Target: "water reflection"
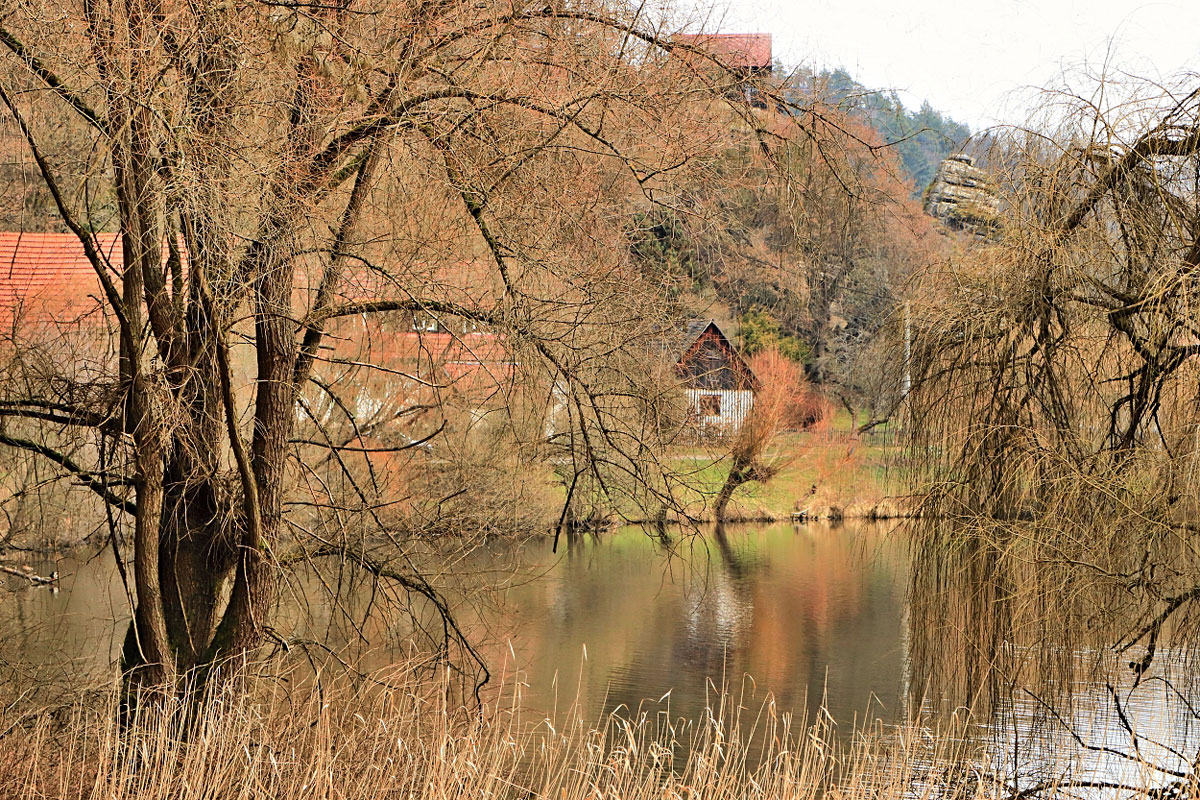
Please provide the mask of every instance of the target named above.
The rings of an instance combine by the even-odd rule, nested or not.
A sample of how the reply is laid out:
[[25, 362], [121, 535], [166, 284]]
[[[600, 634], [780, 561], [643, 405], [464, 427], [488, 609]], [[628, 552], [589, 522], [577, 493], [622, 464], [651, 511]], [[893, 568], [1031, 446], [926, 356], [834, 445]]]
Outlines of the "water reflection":
[[1000, 526], [983, 534], [932, 523], [929, 530], [917, 529], [912, 554], [913, 586], [908, 605], [909, 658], [906, 664], [913, 696], [931, 716], [956, 708], [969, 710], [986, 763], [1020, 792], [1065, 783], [1073, 796], [1127, 796], [1129, 788], [1169, 787], [1200, 764], [1200, 682], [1188, 640], [1159, 641], [1153, 659], [1145, 661], [1146, 645], [1123, 649], [1117, 644], [1143, 625], [1146, 615], [1131, 585], [1114, 587], [1096, 578], [1096, 566], [1025, 558], [1020, 543], [1041, 534], [1035, 527]]
[[1020, 691], [1000, 706], [985, 727], [992, 767], [1010, 778], [1015, 786], [1027, 791], [1036, 786], [1070, 782], [1087, 785], [1090, 796], [1108, 796], [1103, 787], [1163, 787], [1190, 773], [1200, 751], [1200, 719], [1181, 688], [1187, 688], [1195, 698], [1195, 685], [1182, 687], [1161, 679], [1149, 679], [1137, 684], [1080, 684], [1072, 687], [1068, 697], [1044, 698], [1034, 692]]
[[[516, 546], [496, 539], [459, 564], [459, 572], [442, 578], [452, 596], [463, 598], [458, 614], [470, 635], [483, 642], [490, 663], [517, 674], [526, 685], [524, 703], [537, 714], [577, 698], [590, 714], [667, 696], [672, 715], [698, 715], [714, 685], [740, 685], [744, 676], [753, 676], [759, 697], [770, 691], [783, 709], [816, 708], [823, 700], [836, 718], [848, 722], [868, 711], [895, 719], [901, 710], [901, 624], [908, 576], [903, 536], [876, 525], [731, 527], [715, 536], [679, 537], [670, 545], [638, 528], [576, 539], [553, 554], [550, 538], [536, 538]], [[21, 588], [0, 603], [0, 660], [22, 666], [27, 673], [99, 680], [111, 674], [128, 617], [127, 601], [110, 555], [86, 560], [64, 559], [42, 567], [63, 573], [61, 592]], [[361, 576], [303, 574], [290, 586], [276, 628], [286, 636], [319, 640], [340, 648], [370, 639], [376, 666], [400, 649], [412, 629], [380, 610], [387, 605], [382, 589]], [[502, 585], [498, 592], [482, 594], [468, 590], [487, 583]], [[340, 586], [340, 603], [329, 602], [329, 588]]]
[[91, 558], [64, 558], [56, 561], [34, 560], [29, 562], [36, 573], [46, 575], [58, 569], [61, 574], [58, 588], [32, 587], [22, 579], [7, 576], [0, 595], [0, 663], [16, 671], [16, 679], [27, 682], [21, 689], [76, 689], [107, 681], [118, 656], [129, 616], [129, 603], [112, 557], [101, 553]]
[[509, 590], [506, 607], [519, 623], [511, 632], [512, 652], [529, 685], [527, 701], [533, 708], [553, 705], [544, 688], [567, 680], [588, 709], [629, 705], [670, 693], [671, 711], [689, 717], [703, 709], [712, 685], [739, 684], [744, 675], [753, 676], [759, 693], [771, 692], [782, 709], [816, 708], [823, 700], [835, 718], [849, 722], [869, 711], [894, 719], [900, 708], [902, 610], [907, 578], [903, 540], [876, 526], [781, 525], [730, 529], [711, 537], [685, 539], [668, 550], [638, 530], [625, 530], [605, 539], [578, 539], [558, 562], [547, 562], [548, 546], [534, 542], [526, 555], [531, 563], [549, 565], [544, 580]]
[[[915, 708], [932, 715], [970, 707], [984, 762], [1023, 788], [1054, 779], [1165, 784], [1192, 766], [1200, 749], [1199, 683], [1192, 662], [1163, 642], [1153, 670], [1136, 683], [1127, 665], [1138, 653], [1115, 654], [1110, 643], [1119, 621], [1080, 625], [1101, 601], [1086, 597], [1029, 596], [1030, 572], [1044, 567], [1000, 558], [996, 548], [955, 541], [953, 546], [917, 547], [908, 533], [888, 526], [807, 524], [742, 527], [667, 542], [638, 528], [573, 539], [554, 553], [548, 536], [517, 543], [496, 539], [485, 542], [438, 578], [458, 604], [459, 620], [496, 669], [524, 686], [523, 703], [535, 718], [578, 701], [592, 718], [621, 706], [666, 708], [672, 717], [697, 718], [718, 686], [752, 687], [759, 701], [770, 692], [780, 710], [814, 710], [822, 704], [843, 728], [867, 715], [897, 722]], [[128, 616], [128, 603], [112, 558], [34, 563], [38, 572], [62, 572], [61, 592], [13, 584], [0, 602], [0, 661], [15, 666], [24, 684], [84, 684], [111, 679]], [[317, 640], [345, 654], [369, 642], [367, 662], [382, 667], [411, 640], [412, 626], [392, 612], [408, 598], [343, 565], [333, 574], [302, 573], [290, 584], [275, 628], [286, 638]]]

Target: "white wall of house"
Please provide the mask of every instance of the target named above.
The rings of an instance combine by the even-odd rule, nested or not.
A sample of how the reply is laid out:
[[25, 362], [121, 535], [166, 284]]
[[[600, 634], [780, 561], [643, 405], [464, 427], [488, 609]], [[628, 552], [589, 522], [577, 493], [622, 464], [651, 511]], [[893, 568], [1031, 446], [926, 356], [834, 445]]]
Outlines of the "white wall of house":
[[695, 417], [697, 424], [701, 429], [732, 434], [738, 431], [753, 407], [754, 395], [751, 390], [729, 390], [688, 388], [687, 393], [690, 408]]
[[555, 383], [552, 388], [547, 407], [544, 426], [544, 435], [549, 440], [556, 435], [567, 431], [570, 424], [570, 419], [568, 411], [568, 396], [567, 387], [560, 381]]

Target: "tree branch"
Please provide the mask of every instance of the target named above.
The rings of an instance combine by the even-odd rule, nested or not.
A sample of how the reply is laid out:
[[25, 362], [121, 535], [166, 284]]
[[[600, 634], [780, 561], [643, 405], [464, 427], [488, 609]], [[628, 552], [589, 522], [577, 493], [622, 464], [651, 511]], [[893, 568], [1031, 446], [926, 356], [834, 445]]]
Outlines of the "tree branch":
[[424, 311], [458, 317], [491, 325], [500, 325], [500, 318], [489, 312], [470, 308], [451, 302], [431, 300], [407, 299], [387, 299], [385, 300], [363, 301], [328, 307], [320, 311], [315, 311], [305, 322], [306, 326], [316, 325], [332, 318], [368, 314], [403, 311]]
[[[40, 455], [57, 464], [79, 479], [82, 485], [90, 489], [109, 504], [132, 515], [136, 513], [136, 504], [118, 496], [106, 487], [114, 482], [110, 479], [101, 477], [73, 461], [70, 457], [56, 450], [36, 442], [0, 433], [0, 444], [17, 448]], [[127, 485], [133, 484], [132, 479], [122, 478], [120, 482]]]
[[120, 295], [111, 276], [107, 272], [106, 263], [99, 252], [91, 235], [78, 222], [68, 207], [52, 171], [24, 118], [19, 112], [8, 93], [0, 81], [0, 99], [9, 109], [20, 129], [34, 158], [47, 188], [50, 192], [62, 220], [81, 243], [88, 259], [99, 279], [104, 290], [106, 298], [118, 319], [123, 331], [131, 341], [139, 341], [140, 332], [132, 329]]
[[16, 56], [38, 77], [59, 96], [75, 109], [91, 125], [104, 135], [108, 136], [108, 124], [99, 114], [89, 107], [79, 95], [64, 84], [55, 73], [51, 70], [10, 31], [0, 24], [0, 44], [4, 45]]

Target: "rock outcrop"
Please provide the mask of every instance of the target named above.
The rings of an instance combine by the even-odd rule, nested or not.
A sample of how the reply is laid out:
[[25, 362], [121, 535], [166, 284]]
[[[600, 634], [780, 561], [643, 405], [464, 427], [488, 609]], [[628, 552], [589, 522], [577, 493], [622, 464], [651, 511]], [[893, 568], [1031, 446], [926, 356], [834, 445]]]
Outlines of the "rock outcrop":
[[972, 157], [957, 153], [944, 160], [926, 191], [923, 204], [925, 212], [942, 221], [951, 228], [986, 236], [997, 228], [999, 220], [999, 202], [987, 172], [975, 166]]

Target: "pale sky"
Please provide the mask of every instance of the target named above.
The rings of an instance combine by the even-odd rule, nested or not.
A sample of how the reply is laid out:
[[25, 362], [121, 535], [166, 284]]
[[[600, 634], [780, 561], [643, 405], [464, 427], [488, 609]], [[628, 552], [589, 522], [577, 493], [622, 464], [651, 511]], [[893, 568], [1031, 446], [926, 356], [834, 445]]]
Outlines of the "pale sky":
[[1159, 80], [1185, 70], [1200, 71], [1200, 0], [989, 0], [839, 0], [717, 0], [722, 3], [708, 27], [731, 32], [772, 32], [776, 57], [788, 65], [842, 66], [869, 88], [897, 89], [906, 105], [918, 107], [922, 99], [976, 130], [996, 122], [1023, 122], [1029, 102], [1029, 88], [1062, 81], [1064, 70], [1114, 68]]

